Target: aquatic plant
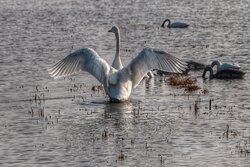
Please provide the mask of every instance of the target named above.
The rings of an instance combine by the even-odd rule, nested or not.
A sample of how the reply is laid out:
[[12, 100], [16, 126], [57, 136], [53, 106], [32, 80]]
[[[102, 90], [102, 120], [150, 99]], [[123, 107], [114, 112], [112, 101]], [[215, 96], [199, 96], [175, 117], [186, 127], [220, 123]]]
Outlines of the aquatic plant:
[[196, 85], [197, 81], [196, 79], [189, 77], [191, 76], [186, 76], [173, 74], [167, 79], [169, 84], [173, 86], [177, 86], [181, 88], [185, 88], [185, 91], [188, 92], [192, 92], [197, 90], [201, 88], [200, 87]]

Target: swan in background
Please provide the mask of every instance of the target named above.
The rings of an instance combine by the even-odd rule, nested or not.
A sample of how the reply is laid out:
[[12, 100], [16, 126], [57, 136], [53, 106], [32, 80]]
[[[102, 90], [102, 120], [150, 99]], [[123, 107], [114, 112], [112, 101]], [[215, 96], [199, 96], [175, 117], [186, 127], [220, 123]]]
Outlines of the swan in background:
[[187, 66], [186, 63], [175, 57], [165, 52], [158, 49], [152, 48], [145, 48], [125, 67], [119, 70], [116, 69], [111, 66], [103, 59], [91, 48], [83, 48], [70, 54], [60, 61], [54, 65], [48, 70], [51, 77], [56, 79], [64, 76], [68, 76], [77, 73], [81, 71], [86, 71], [93, 75], [104, 87], [105, 92], [109, 97], [111, 102], [115, 102], [124, 101], [128, 99], [131, 93], [133, 88], [136, 88], [143, 78], [145, 74], [149, 71], [154, 69], [158, 69], [170, 72], [181, 73], [186, 70]]
[[188, 60], [190, 61], [186, 61], [188, 67], [188, 71], [189, 70], [195, 71], [204, 69], [206, 66], [205, 64], [198, 62], [192, 61], [194, 60]]
[[170, 28], [187, 28], [189, 25], [185, 23], [179, 22], [175, 22], [171, 23], [170, 19], [166, 19], [166, 21], [165, 19], [161, 26], [162, 27], [164, 28], [165, 23], [168, 22], [168, 23], [167, 27]]
[[[184, 75], [188, 74], [189, 71], [193, 71], [202, 70], [206, 67], [206, 65], [202, 63], [193, 61], [194, 60], [188, 60], [187, 62], [186, 60], [187, 67], [186, 71], [183, 72]], [[157, 74], [161, 76], [165, 75], [169, 75], [173, 73], [169, 72], [167, 72], [159, 70], [157, 70]]]
[[205, 78], [207, 70], [208, 71], [210, 72], [209, 77], [209, 79], [217, 78], [218, 79], [239, 79], [244, 78], [242, 77], [246, 74], [245, 73], [239, 70], [235, 69], [226, 69], [218, 71], [217, 71], [214, 75], [213, 70], [211, 66], [206, 66], [202, 75], [203, 78]]
[[213, 68], [216, 64], [217, 68], [217, 72], [222, 71], [220, 70], [231, 69], [239, 70], [240, 68], [239, 64], [232, 63], [234, 64], [224, 63], [223, 64], [218, 60], [216, 60], [212, 62], [211, 67]]
[[[114, 60], [112, 64], [112, 68], [113, 67], [118, 70], [122, 69], [123, 67], [120, 56], [120, 31], [118, 27], [117, 26], [113, 26], [108, 32], [113, 32], [115, 34], [116, 40], [116, 51]], [[150, 71], [143, 77], [148, 78], [152, 78], [154, 76], [152, 72]]]

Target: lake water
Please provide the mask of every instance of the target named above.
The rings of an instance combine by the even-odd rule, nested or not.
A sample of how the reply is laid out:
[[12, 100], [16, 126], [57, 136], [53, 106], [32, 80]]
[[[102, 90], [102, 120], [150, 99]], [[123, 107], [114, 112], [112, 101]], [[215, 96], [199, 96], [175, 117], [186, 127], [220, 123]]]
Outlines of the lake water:
[[[0, 166], [122, 166], [250, 166], [250, 94], [249, 90], [250, 82], [249, 54], [250, 46], [250, 0], [213, 0], [209, 1], [201, 0], [156, 0], [147, 2], [139, 0], [122, 1], [100, 0], [0, 0], [0, 152]], [[157, 76], [150, 80], [142, 82], [133, 92], [128, 102], [119, 104], [112, 104], [102, 91], [91, 91], [92, 86], [99, 84], [96, 79], [87, 73], [83, 73], [64, 79], [54, 80], [47, 74], [47, 69], [73, 51], [83, 47], [90, 47], [94, 49], [106, 60], [111, 64], [115, 53], [115, 36], [107, 31], [114, 25], [119, 25], [121, 33], [121, 57], [125, 65], [145, 47], [156, 47], [184, 60], [193, 60], [208, 64], [217, 59], [226, 62], [238, 62], [247, 76], [242, 80], [204, 80], [200, 77], [203, 71], [191, 72], [192, 77], [197, 77], [198, 83], [201, 89], [193, 93], [188, 93], [181, 89], [169, 85], [165, 78]], [[160, 28], [161, 23], [167, 18], [183, 21], [191, 25], [188, 29], [176, 29]], [[209, 109], [209, 100], [212, 100], [212, 109]], [[209, 90], [205, 95], [201, 90]]]

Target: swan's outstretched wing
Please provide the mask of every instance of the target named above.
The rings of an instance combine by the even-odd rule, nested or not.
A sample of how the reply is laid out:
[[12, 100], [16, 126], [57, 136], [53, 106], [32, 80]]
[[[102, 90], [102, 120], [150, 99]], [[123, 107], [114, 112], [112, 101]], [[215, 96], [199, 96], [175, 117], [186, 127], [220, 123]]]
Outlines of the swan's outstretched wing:
[[156, 69], [168, 72], [179, 73], [181, 73], [187, 69], [187, 64], [179, 59], [163, 51], [153, 48], [145, 48], [134, 58], [126, 68], [126, 72], [129, 76], [132, 81], [134, 89], [137, 86], [143, 78], [146, 73], [151, 70]]
[[222, 71], [220, 70], [233, 69], [238, 69], [239, 71], [240, 67], [239, 64], [235, 63], [231, 64], [227, 63], [223, 63], [220, 67], [220, 69], [218, 70]]
[[72, 53], [54, 65], [48, 70], [50, 75], [54, 78], [56, 79], [64, 76], [68, 76], [76, 73], [80, 71], [86, 71], [93, 75], [97, 80], [103, 84], [106, 82], [105, 80], [109, 72], [110, 68], [109, 64], [96, 53], [93, 49], [87, 48], [83, 48]]

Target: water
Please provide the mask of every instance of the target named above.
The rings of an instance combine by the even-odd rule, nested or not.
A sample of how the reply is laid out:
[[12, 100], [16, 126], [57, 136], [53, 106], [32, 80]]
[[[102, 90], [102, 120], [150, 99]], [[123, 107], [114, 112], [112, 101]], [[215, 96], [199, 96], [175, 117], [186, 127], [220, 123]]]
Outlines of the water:
[[[250, 102], [249, 83], [250, 18], [249, 1], [245, 0], [236, 1], [214, 0], [210, 1], [196, 0], [179, 1], [173, 0], [168, 1], [160, 0], [146, 2], [138, 0], [131, 0], [126, 2], [105, 0], [94, 1], [90, 0], [81, 1], [55, 0], [12, 0], [6, 1], [0, 0], [0, 101], [0, 166], [180, 166], [248, 166], [250, 146]], [[121, 104], [111, 104], [102, 91], [96, 92], [91, 91], [91, 86], [99, 84], [93, 77], [86, 73], [75, 75], [69, 78], [54, 80], [49, 77], [46, 70], [55, 63], [73, 51], [83, 47], [90, 47], [94, 49], [111, 64], [115, 51], [115, 35], [107, 32], [113, 25], [119, 25], [121, 32], [121, 50], [122, 60], [125, 65], [144, 47], [155, 47], [160, 48], [184, 60], [194, 60], [208, 64], [213, 60], [238, 62], [246, 73], [245, 80], [218, 80], [204, 81], [199, 77], [203, 71], [191, 73], [193, 77], [198, 77], [198, 84], [202, 89], [190, 94], [181, 89], [170, 86], [164, 78], [158, 77], [141, 83], [138, 88], [134, 90], [128, 102]], [[190, 24], [189, 29], [161, 29], [160, 24], [167, 18], [184, 21]], [[193, 109], [196, 101], [200, 101], [198, 105], [198, 110]], [[212, 98], [212, 109], [209, 111], [209, 102]], [[209, 90], [207, 94], [202, 93], [203, 88]]]

